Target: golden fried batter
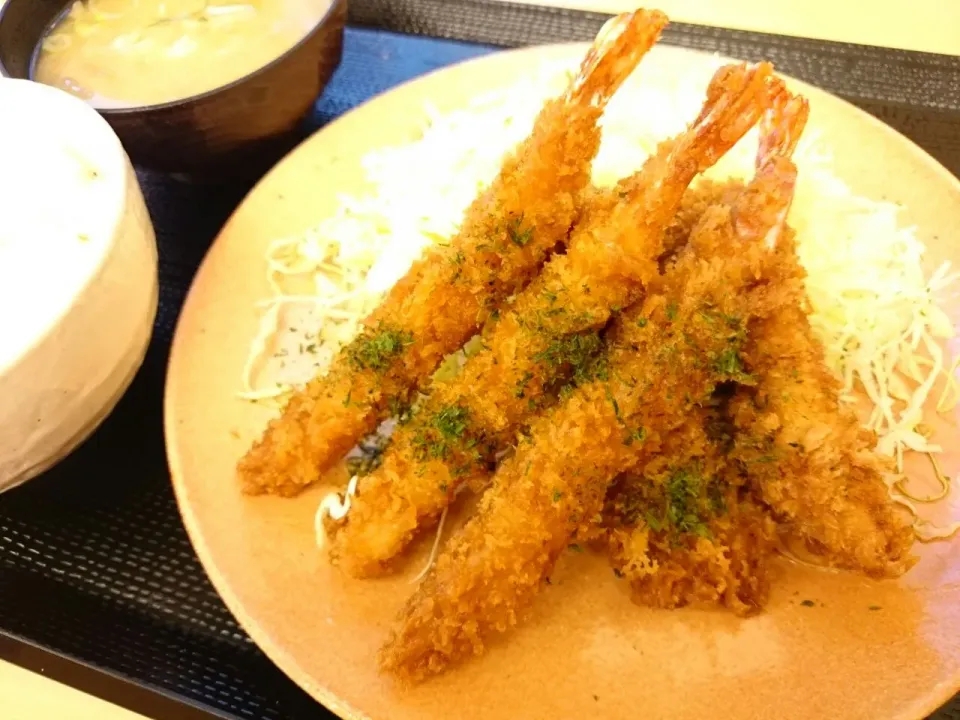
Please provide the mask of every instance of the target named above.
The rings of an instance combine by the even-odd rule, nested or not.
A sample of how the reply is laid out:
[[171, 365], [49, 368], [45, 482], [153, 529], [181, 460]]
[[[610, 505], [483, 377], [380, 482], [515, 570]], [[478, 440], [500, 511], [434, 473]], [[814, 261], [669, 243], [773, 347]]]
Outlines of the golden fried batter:
[[[601, 508], [609, 479], [637, 466], [657, 452], [664, 436], [687, 423], [694, 408], [707, 399], [718, 382], [736, 379], [739, 372], [738, 350], [745, 337], [746, 284], [750, 283], [762, 258], [745, 251], [739, 258], [706, 261], [692, 254], [683, 258], [664, 279], [663, 288], [618, 319], [609, 355], [609, 368], [599, 378], [578, 388], [564, 403], [531, 424], [529, 440], [519, 445], [515, 455], [501, 465], [474, 518], [453, 538], [402, 613], [399, 627], [381, 653], [382, 666], [404, 678], [418, 680], [469, 654], [481, 652], [485, 636], [509, 629], [532, 600], [574, 533], [584, 533]], [[737, 327], [726, 326], [728, 317]]]
[[[381, 667], [407, 680], [420, 680], [467, 656], [482, 652], [486, 637], [508, 630], [532, 601], [572, 536], [587, 532], [602, 509], [607, 486], [613, 477], [642, 465], [658, 451], [665, 436], [688, 422], [692, 411], [709, 398], [718, 383], [740, 378], [739, 347], [744, 341], [750, 290], [772, 254], [759, 247], [735, 248], [728, 233], [716, 232], [715, 219], [707, 217], [675, 265], [651, 286], [646, 300], [623, 313], [612, 328], [606, 365], [597, 366], [594, 379], [581, 385], [560, 405], [533, 421], [528, 439], [500, 467], [475, 516], [450, 541], [426, 579], [402, 611], [398, 626], [381, 652]], [[767, 104], [769, 67], [738, 69], [758, 104]], [[729, 83], [737, 82], [737, 72], [726, 71]], [[724, 227], [731, 226], [727, 212]]]
[[661, 533], [655, 533], [649, 540], [649, 555], [656, 568], [654, 573], [634, 579], [631, 584], [634, 600], [640, 604], [666, 609], [695, 605], [720, 604], [740, 616], [749, 616], [763, 609], [769, 598], [769, 562], [775, 547], [776, 528], [763, 507], [749, 495], [743, 498], [734, 495], [726, 500], [731, 509], [725, 514], [711, 519], [707, 525], [709, 537], [686, 536], [678, 547]]
[[[693, 411], [686, 424], [665, 438], [660, 454], [634, 473], [622, 477], [613, 485], [604, 516], [608, 548], [615, 570], [630, 580], [635, 600], [661, 607], [675, 607], [693, 602], [721, 603], [741, 616], [759, 610], [768, 597], [767, 560], [773, 545], [773, 525], [748, 489], [743, 488], [739, 465], [727, 459], [734, 432], [717, 412], [727, 404], [730, 388], [724, 388], [723, 402]], [[748, 185], [729, 189], [724, 200], [706, 209], [696, 231], [698, 239], [711, 235], [748, 248], [769, 245], [784, 221], [796, 174], [790, 158], [807, 117], [806, 102], [785, 92], [778, 95], [762, 124], [757, 171]], [[777, 313], [784, 296], [758, 290], [754, 313]], [[723, 362], [739, 371], [738, 383], [749, 385], [756, 381], [743, 370], [742, 357], [725, 358]], [[782, 255], [766, 268], [768, 281], [783, 272]], [[716, 318], [732, 326], [728, 318]], [[750, 458], [753, 463], [767, 458]]]
[[620, 477], [609, 490], [602, 536], [616, 574], [630, 582], [634, 600], [641, 604], [670, 609], [691, 604], [719, 604], [742, 616], [758, 612], [766, 603], [769, 591], [768, 562], [775, 545], [775, 525], [747, 488], [736, 464], [727, 461], [725, 438], [732, 437], [725, 427], [721, 436], [710, 436], [710, 429], [724, 423], [714, 416], [724, 411], [720, 407], [693, 413], [689, 422], [666, 438], [658, 455], [632, 473]]
[[892, 469], [874, 451], [876, 436], [862, 427], [852, 409], [839, 404], [839, 383], [825, 364], [823, 348], [813, 334], [806, 309], [808, 304], [803, 285], [804, 272], [796, 256], [793, 234], [787, 229], [780, 233], [793, 193], [797, 169], [788, 158], [807, 118], [806, 102], [795, 99], [779, 103], [764, 123], [757, 173], [764, 183], [755, 195], [747, 194], [738, 208], [738, 233], [748, 239], [757, 232], [756, 217], [780, 217], [767, 234], [768, 244], [777, 246], [777, 274], [770, 279], [768, 296], [758, 296], [757, 321], [750, 327], [750, 340], [745, 349], [745, 366], [756, 379], [756, 388], [739, 392], [731, 412], [740, 431], [735, 451], [763, 498], [786, 529], [829, 565], [860, 571], [875, 577], [899, 576], [915, 562], [910, 553], [914, 537], [908, 517], [891, 500], [881, 474]]
[[536, 273], [551, 251], [564, 241], [578, 214], [577, 199], [589, 182], [590, 164], [599, 146], [600, 132], [597, 122], [606, 103], [658, 37], [667, 20], [661, 12], [642, 10], [619, 17], [601, 32], [564, 96], [547, 103], [537, 118], [532, 134], [507, 158], [496, 180], [468, 208], [460, 230], [447, 247], [436, 248], [419, 261], [366, 321], [363, 332], [337, 355], [327, 376], [314, 379], [291, 399], [280, 417], [270, 423], [262, 439], [255, 443], [237, 467], [245, 492], [292, 495], [318, 479], [388, 412], [391, 399], [405, 399], [437, 366], [445, 355], [459, 348], [504, 298], [522, 288]]
[[[574, 229], [567, 253], [553, 256], [536, 279], [517, 297], [455, 380], [437, 386], [409, 423], [398, 428], [380, 468], [361, 480], [347, 520], [337, 531], [332, 554], [352, 575], [379, 575], [421, 528], [430, 526], [470, 478], [486, 478], [495, 452], [507, 446], [522, 423], [539, 408], [551, 403], [558, 388], [570, 379], [583, 380], [602, 344], [599, 332], [615, 311], [640, 299], [645, 283], [658, 274], [658, 258], [665, 251], [664, 238], [690, 182], [731, 147], [754, 124], [765, 107], [756, 100], [756, 88], [764, 86], [765, 74], [743, 75], [737, 85], [731, 75], [717, 76], [723, 87], [710, 86], [700, 118], [678, 137], [662, 144], [641, 171], [613, 191], [592, 197], [585, 220]], [[686, 240], [681, 226], [666, 236], [673, 242]]]
[[745, 365], [757, 379], [757, 388], [739, 393], [732, 412], [740, 432], [735, 452], [783, 528], [828, 565], [858, 571], [877, 577], [895, 577], [906, 571], [915, 562], [910, 553], [914, 538], [909, 517], [891, 501], [881, 473], [894, 471], [890, 464], [875, 453], [876, 435], [862, 426], [852, 409], [839, 403], [839, 382], [825, 365], [823, 349], [810, 328], [800, 267], [790, 237], [783, 237], [779, 243], [785, 274], [772, 284], [783, 297], [773, 303], [778, 309], [751, 327], [751, 339], [745, 350]]

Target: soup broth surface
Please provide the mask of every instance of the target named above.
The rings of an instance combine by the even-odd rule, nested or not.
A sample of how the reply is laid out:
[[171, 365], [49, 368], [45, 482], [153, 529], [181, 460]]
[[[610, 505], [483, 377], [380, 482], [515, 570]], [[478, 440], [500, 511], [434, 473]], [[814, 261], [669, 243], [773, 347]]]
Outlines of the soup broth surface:
[[34, 80], [68, 91], [98, 108], [124, 108], [164, 103], [196, 95], [233, 82], [261, 68], [290, 49], [314, 27], [331, 4], [331, 0], [78, 0], [44, 38], [35, 57]]

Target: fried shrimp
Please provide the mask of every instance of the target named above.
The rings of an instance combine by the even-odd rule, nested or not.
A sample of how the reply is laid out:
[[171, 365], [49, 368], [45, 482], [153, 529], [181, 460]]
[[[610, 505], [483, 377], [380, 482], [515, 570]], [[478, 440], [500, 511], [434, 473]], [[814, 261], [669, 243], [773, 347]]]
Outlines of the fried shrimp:
[[[768, 121], [767, 142], [758, 156], [758, 172], [767, 179], [766, 203], [754, 196], [738, 216], [741, 231], [748, 229], [764, 216], [779, 216], [768, 238], [780, 257], [780, 276], [771, 280], [772, 297], [762, 300], [773, 308], [751, 327], [751, 338], [745, 350], [745, 364], [758, 383], [753, 390], [740, 392], [732, 409], [740, 434], [735, 452], [790, 539], [797, 540], [826, 564], [879, 577], [898, 577], [914, 563], [910, 553], [914, 537], [908, 517], [891, 501], [882, 474], [894, 470], [874, 452], [876, 436], [861, 426], [853, 410], [839, 403], [839, 382], [826, 366], [822, 346], [813, 334], [807, 313], [808, 304], [803, 284], [804, 273], [796, 256], [793, 238], [787, 227], [780, 233], [791, 200], [796, 171], [788, 156], [806, 118], [806, 106], [795, 100], [778, 104]], [[759, 462], [766, 457], [776, 462]]]
[[566, 254], [555, 255], [533, 281], [501, 315], [478, 353], [469, 358], [456, 380], [438, 385], [409, 422], [397, 429], [380, 468], [361, 480], [350, 513], [336, 534], [332, 555], [354, 576], [376, 575], [408, 544], [418, 529], [431, 526], [467, 481], [486, 477], [495, 452], [509, 444], [520, 426], [540, 408], [550, 403], [561, 385], [587, 376], [602, 345], [600, 333], [614, 312], [639, 300], [645, 284], [659, 273], [658, 260], [664, 252], [672, 252], [684, 236], [679, 232], [667, 233], [691, 180], [722, 157], [755, 123], [765, 108], [756, 98], [769, 79], [769, 68], [739, 68], [716, 76], [699, 117], [681, 135], [664, 143], [637, 174], [588, 202], [584, 220], [573, 231]]
[[[635, 600], [660, 607], [675, 607], [694, 602], [721, 603], [741, 616], [758, 611], [767, 599], [766, 566], [774, 544], [774, 526], [749, 488], [743, 487], [746, 474], [729, 456], [735, 432], [725, 417], [731, 388], [725, 388], [722, 403], [692, 412], [688, 422], [665, 439], [660, 453], [642, 468], [619, 479], [612, 487], [604, 515], [607, 546], [615, 570], [630, 581]], [[756, 175], [745, 187], [731, 189], [724, 200], [705, 211], [700, 236], [710, 233], [751, 247], [775, 245], [776, 236], [785, 219], [796, 174], [789, 159], [808, 115], [805, 100], [780, 93], [762, 122]], [[732, 357], [723, 360], [740, 371], [739, 383], [749, 385], [756, 381], [742, 367], [742, 360]], [[772, 316], [781, 311], [782, 294], [765, 301]], [[783, 256], [766, 268], [770, 280], [783, 270]], [[743, 459], [748, 463], [767, 464], [774, 458], [760, 455]], [[711, 228], [710, 216], [720, 221]]]
[[[852, 410], [838, 403], [839, 383], [824, 364], [822, 347], [813, 336], [802, 303], [805, 299], [800, 272], [777, 281], [779, 291], [790, 297], [790, 305], [752, 328], [754, 338], [746, 352], [746, 365], [759, 381], [755, 390], [740, 392], [733, 410], [740, 433], [735, 451], [789, 539], [795, 540], [829, 566], [858, 571], [874, 577], [897, 577], [914, 564], [910, 552], [914, 538], [910, 521], [892, 501], [881, 474], [895, 469], [873, 451], [877, 441], [874, 433], [862, 427]], [[783, 242], [781, 253], [794, 253], [789, 242]], [[764, 458], [774, 458], [776, 462], [759, 462]]]
[[547, 103], [538, 115], [531, 135], [513, 151], [490, 186], [468, 207], [460, 229], [448, 246], [437, 247], [416, 263], [366, 321], [362, 333], [336, 356], [327, 375], [315, 379], [292, 397], [280, 417], [272, 421], [237, 467], [246, 492], [292, 495], [314, 482], [388, 413], [391, 399], [406, 399], [446, 356], [460, 347], [504, 298], [521, 289], [533, 277], [556, 246], [563, 243], [579, 212], [577, 199], [589, 182], [591, 162], [601, 142], [598, 121], [606, 104], [657, 39], [667, 20], [661, 12], [641, 10], [615, 17], [603, 28], [564, 95]]
[[[719, 219], [710, 216], [703, 233], [698, 229], [670, 271], [650, 284], [646, 299], [621, 314], [610, 331], [605, 360], [559, 405], [533, 420], [528, 436], [500, 466], [475, 515], [452, 539], [401, 614], [398, 626], [380, 653], [381, 667], [405, 680], [418, 681], [465, 657], [482, 652], [487, 639], [512, 627], [532, 602], [564, 548], [576, 534], [587, 533], [601, 512], [609, 480], [650, 460], [669, 433], [685, 424], [694, 408], [707, 401], [718, 383], [740, 379], [739, 347], [744, 343], [750, 290], [771, 254], [762, 247], [733, 248], [728, 234], [714, 232]], [[769, 65], [743, 69], [722, 69], [719, 75], [750, 88], [756, 103], [766, 106], [772, 87]], [[765, 77], [764, 83], [753, 83], [754, 74]]]

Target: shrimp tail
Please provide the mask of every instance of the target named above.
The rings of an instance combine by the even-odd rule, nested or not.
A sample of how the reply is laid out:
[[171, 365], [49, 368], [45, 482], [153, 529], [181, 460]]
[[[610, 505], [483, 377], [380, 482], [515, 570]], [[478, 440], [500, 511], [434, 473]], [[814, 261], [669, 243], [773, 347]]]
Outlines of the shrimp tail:
[[662, 31], [668, 22], [667, 15], [657, 10], [640, 9], [633, 12], [616, 15], [606, 22], [581, 64], [578, 74], [571, 84], [566, 97], [567, 102], [574, 104], [587, 102], [599, 108], [603, 108], [644, 56], [658, 40]]
[[706, 99], [700, 114], [692, 125], [694, 132], [685, 135], [685, 142], [689, 144], [683, 151], [696, 158], [699, 164], [697, 171], [702, 172], [710, 168], [752, 127], [771, 106], [771, 102], [783, 91], [782, 81], [773, 74], [773, 66], [769, 63], [727, 65], [718, 69], [711, 80], [706, 93]]
[[774, 162], [777, 157], [788, 159], [793, 155], [809, 117], [809, 102], [802, 96], [792, 94], [784, 90], [775, 97], [771, 106], [760, 121], [760, 138], [755, 167], [759, 170]]
[[676, 210], [686, 189], [696, 176], [710, 168], [750, 130], [770, 107], [773, 99], [782, 89], [782, 83], [773, 73], [773, 66], [767, 62], [754, 65], [744, 63], [723, 66], [715, 73], [708, 87], [700, 114], [681, 135], [663, 142], [637, 177], [637, 181], [626, 183], [625, 190], [631, 194], [646, 195], [649, 201], [632, 205], [641, 212], [635, 221], [648, 225], [655, 216], [659, 222], [666, 222]]
[[765, 246], [771, 250], [775, 248], [783, 230], [795, 193], [797, 169], [792, 157], [809, 116], [809, 104], [805, 97], [791, 94], [782, 87], [761, 120], [755, 175], [731, 209], [736, 236], [746, 243], [762, 237]]

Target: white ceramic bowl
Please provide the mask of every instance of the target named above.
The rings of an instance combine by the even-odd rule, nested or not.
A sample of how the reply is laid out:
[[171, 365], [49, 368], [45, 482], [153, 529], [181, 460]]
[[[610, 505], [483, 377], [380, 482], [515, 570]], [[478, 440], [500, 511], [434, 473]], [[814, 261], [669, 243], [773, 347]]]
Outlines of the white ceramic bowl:
[[133, 169], [117, 137], [95, 110], [60, 90], [22, 80], [0, 79], [0, 490], [8, 489], [46, 470], [82, 442], [114, 407], [140, 366], [149, 341], [158, 301], [157, 256], [154, 232]]

